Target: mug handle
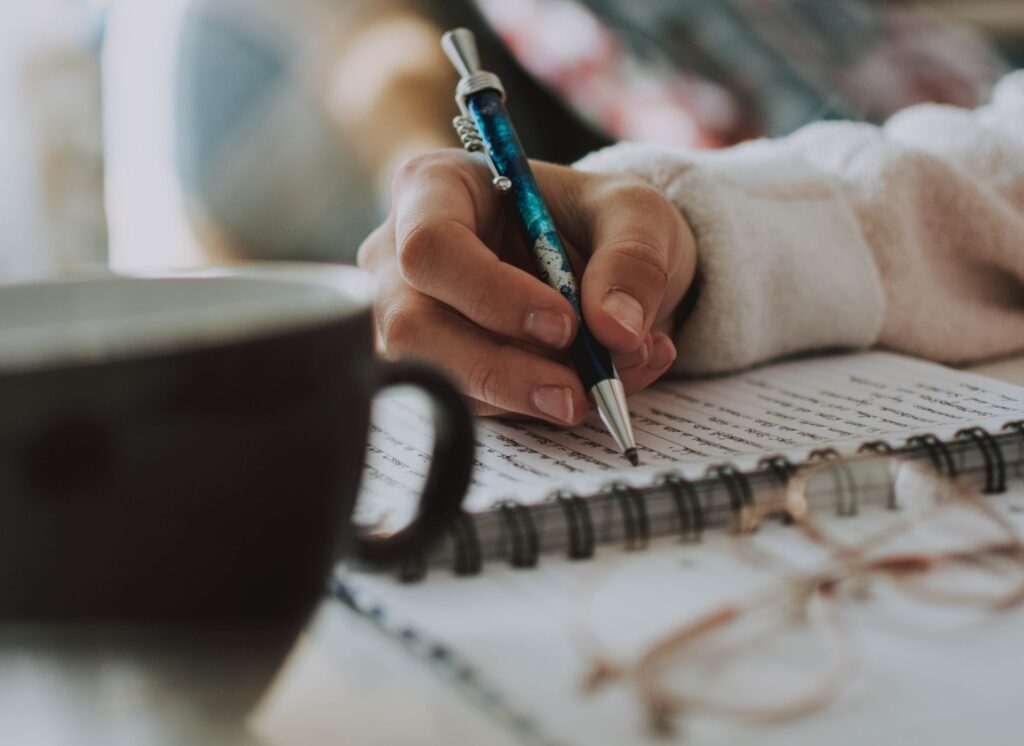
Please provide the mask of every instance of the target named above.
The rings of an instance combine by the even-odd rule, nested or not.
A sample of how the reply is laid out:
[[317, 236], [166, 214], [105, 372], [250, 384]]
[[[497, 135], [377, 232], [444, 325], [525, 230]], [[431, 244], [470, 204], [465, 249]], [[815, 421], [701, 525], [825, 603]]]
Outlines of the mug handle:
[[380, 564], [394, 563], [424, 552], [452, 523], [461, 511], [462, 502], [468, 487], [473, 465], [475, 442], [473, 420], [466, 401], [456, 387], [440, 373], [422, 364], [402, 361], [380, 361], [376, 392], [395, 385], [411, 385], [424, 391], [432, 399], [435, 435], [430, 466], [425, 481], [416, 516], [408, 526], [384, 539], [356, 535], [354, 555], [367, 563]]

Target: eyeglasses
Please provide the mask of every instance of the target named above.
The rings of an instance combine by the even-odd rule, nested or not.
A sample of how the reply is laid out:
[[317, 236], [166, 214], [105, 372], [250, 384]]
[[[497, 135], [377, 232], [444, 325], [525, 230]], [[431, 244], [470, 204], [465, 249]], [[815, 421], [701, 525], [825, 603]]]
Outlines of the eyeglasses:
[[[629, 662], [615, 662], [599, 640], [586, 612], [590, 601], [576, 605], [575, 630], [592, 668], [585, 685], [589, 691], [616, 681], [631, 687], [644, 708], [655, 733], [671, 734], [676, 717], [689, 712], [754, 723], [782, 721], [807, 714], [828, 703], [850, 678], [857, 662], [850, 608], [854, 602], [879, 597], [905, 605], [952, 609], [973, 614], [995, 612], [1024, 603], [1024, 543], [1012, 523], [967, 482], [951, 479], [920, 463], [882, 456], [869, 456], [821, 464], [794, 476], [785, 490], [757, 505], [743, 508], [736, 517], [738, 555], [777, 576], [778, 581], [746, 598], [714, 608], [659, 638]], [[757, 531], [757, 527], [777, 518], [792, 525], [796, 534]], [[909, 619], [923, 619], [920, 610]]]

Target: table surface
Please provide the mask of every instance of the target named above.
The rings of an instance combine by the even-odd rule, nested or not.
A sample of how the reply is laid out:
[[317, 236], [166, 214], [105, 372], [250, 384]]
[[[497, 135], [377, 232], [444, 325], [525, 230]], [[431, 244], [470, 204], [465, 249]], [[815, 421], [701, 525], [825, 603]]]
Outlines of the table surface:
[[[443, 684], [435, 674], [371, 625], [336, 603], [324, 601], [282, 666], [281, 638], [265, 630], [196, 630], [0, 625], [0, 743], [39, 746], [54, 744], [158, 746], [188, 743], [288, 746], [351, 743], [362, 745], [484, 743], [495, 746], [511, 746], [519, 742], [462, 698], [456, 688]], [[1024, 386], [1023, 356], [977, 367], [977, 371]]]

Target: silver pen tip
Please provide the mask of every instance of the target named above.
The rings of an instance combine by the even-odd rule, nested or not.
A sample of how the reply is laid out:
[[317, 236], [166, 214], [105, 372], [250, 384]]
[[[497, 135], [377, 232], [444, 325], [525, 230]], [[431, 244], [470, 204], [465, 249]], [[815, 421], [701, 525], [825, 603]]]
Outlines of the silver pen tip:
[[609, 378], [599, 382], [590, 389], [601, 419], [611, 435], [617, 447], [632, 463], [634, 459], [638, 460], [636, 442], [631, 425], [625, 392], [621, 381], [617, 378]]
[[636, 467], [640, 465], [640, 462], [638, 454], [637, 449], [633, 448], [629, 448], [623, 453], [632, 466]]

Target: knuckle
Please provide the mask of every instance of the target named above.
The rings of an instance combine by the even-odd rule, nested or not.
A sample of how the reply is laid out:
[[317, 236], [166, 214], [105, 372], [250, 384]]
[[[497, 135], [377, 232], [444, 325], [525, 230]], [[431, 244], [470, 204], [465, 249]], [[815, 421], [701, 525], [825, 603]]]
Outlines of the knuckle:
[[399, 269], [404, 279], [414, 284], [417, 279], [424, 276], [427, 272], [432, 259], [437, 241], [437, 229], [431, 226], [420, 225], [413, 229], [402, 241], [397, 250]]
[[395, 303], [386, 308], [378, 310], [378, 325], [380, 340], [385, 354], [389, 357], [399, 355], [411, 349], [420, 333], [417, 321], [417, 315], [411, 312], [404, 303]]
[[620, 184], [617, 189], [617, 198], [628, 204], [647, 210], [654, 210], [659, 208], [665, 203], [666, 199], [662, 192], [652, 185], [638, 178], [631, 178]]
[[612, 177], [601, 185], [599, 192], [602, 200], [634, 210], [639, 210], [645, 212], [654, 212], [667, 202], [667, 198], [659, 189], [640, 177], [622, 174]]
[[392, 175], [392, 190], [398, 190], [403, 186], [419, 178], [437, 166], [437, 157], [435, 153], [429, 152], [411, 156], [400, 163]]
[[665, 287], [668, 281], [669, 268], [667, 259], [664, 252], [646, 241], [640, 240], [626, 240], [613, 247], [621, 264], [625, 265], [623, 275], [641, 283], [648, 287], [659, 290]]
[[364, 270], [368, 270], [370, 266], [370, 257], [372, 250], [371, 240], [369, 238], [360, 244], [357, 252], [356, 259], [357, 266]]
[[371, 270], [374, 263], [374, 259], [384, 241], [384, 236], [387, 229], [387, 224], [383, 224], [373, 231], [360, 245], [357, 252], [356, 260], [359, 267], [365, 270]]
[[500, 350], [497, 354], [477, 361], [467, 372], [465, 380], [466, 387], [471, 396], [492, 405], [501, 405], [507, 402], [510, 394], [508, 380], [503, 363], [504, 356]]
[[435, 174], [449, 172], [455, 169], [465, 168], [467, 154], [460, 149], [450, 148], [433, 150], [414, 155], [401, 162], [392, 174], [391, 185], [392, 193], [396, 193], [406, 186], [417, 181]]
[[502, 408], [491, 405], [475, 399], [469, 399], [470, 407], [472, 414], [478, 417], [489, 417], [501, 414], [505, 412]]
[[463, 291], [466, 302], [465, 312], [475, 323], [487, 329], [500, 333], [514, 333], [518, 331], [514, 324], [506, 323], [506, 317], [514, 312], [513, 304], [510, 298], [506, 297], [484, 283], [472, 283], [463, 287]]

